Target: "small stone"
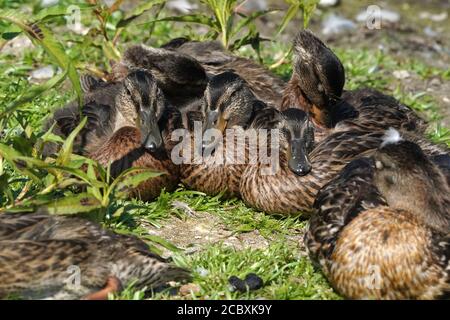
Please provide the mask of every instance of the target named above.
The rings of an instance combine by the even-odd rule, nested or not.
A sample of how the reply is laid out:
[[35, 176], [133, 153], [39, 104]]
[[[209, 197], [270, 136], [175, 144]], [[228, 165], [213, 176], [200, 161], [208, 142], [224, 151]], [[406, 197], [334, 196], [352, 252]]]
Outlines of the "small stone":
[[197, 5], [193, 4], [186, 0], [172, 0], [167, 3], [167, 8], [184, 13], [189, 13], [193, 10], [197, 9], [198, 7]]
[[193, 283], [189, 283], [189, 284], [182, 285], [179, 290], [179, 294], [183, 296], [192, 295], [194, 295], [200, 292], [201, 289], [198, 285]]
[[377, 18], [381, 20], [382, 23], [384, 21], [394, 23], [399, 21], [400, 20], [400, 16], [397, 12], [385, 9], [380, 8], [378, 11], [370, 10], [366, 10], [362, 11], [356, 16], [356, 20], [359, 22], [365, 22], [371, 19]]
[[393, 72], [393, 76], [398, 79], [401, 79], [399, 80], [405, 79], [410, 77], [410, 73], [406, 70], [397, 70]]
[[431, 20], [435, 22], [441, 22], [447, 19], [448, 17], [448, 13], [446, 12], [445, 11], [438, 14], [432, 14], [429, 12], [425, 11], [420, 13], [419, 16], [420, 19], [427, 19]]
[[42, 0], [41, 2], [41, 6], [44, 7], [50, 7], [58, 4], [59, 2], [59, 0]]
[[52, 78], [54, 74], [54, 70], [52, 66], [51, 65], [47, 65], [49, 66], [42, 67], [31, 72], [30, 77], [35, 80], [44, 80]]
[[26, 49], [32, 49], [34, 46], [32, 42], [27, 36], [23, 35], [19, 35], [6, 43], [2, 50], [2, 53], [9, 54], [16, 56], [20, 56]]
[[322, 23], [322, 33], [325, 35], [337, 34], [346, 31], [350, 31], [356, 29], [356, 26], [354, 22], [350, 20], [334, 14], [330, 14], [327, 18], [326, 17]]
[[198, 274], [202, 277], [206, 277], [209, 273], [210, 272], [206, 269], [201, 267], [198, 267], [196, 270]]
[[428, 85], [430, 86], [437, 87], [441, 86], [441, 82], [439, 78], [435, 78], [431, 79]]
[[430, 37], [434, 37], [438, 36], [439, 33], [433, 30], [431, 27], [427, 26], [428, 27], [425, 27], [423, 31], [424, 31], [425, 35], [429, 36]]
[[319, 2], [319, 6], [324, 7], [332, 7], [336, 6], [341, 2], [338, 0], [320, 0]]
[[248, 0], [241, 3], [241, 4], [236, 7], [236, 11], [247, 15], [258, 11], [263, 11], [268, 9], [268, 5], [266, 0]]
[[446, 96], [445, 96], [442, 98], [443, 102], [448, 103], [450, 103], [450, 98], [449, 98]]

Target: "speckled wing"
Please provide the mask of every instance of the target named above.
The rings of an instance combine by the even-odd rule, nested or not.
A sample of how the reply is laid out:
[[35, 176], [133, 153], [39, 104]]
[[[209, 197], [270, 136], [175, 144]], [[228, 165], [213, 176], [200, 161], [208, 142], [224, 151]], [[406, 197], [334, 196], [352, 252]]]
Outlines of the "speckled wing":
[[365, 88], [352, 91], [344, 92], [342, 96], [344, 103], [339, 106], [337, 110], [352, 107], [357, 111], [357, 115], [354, 119], [344, 120], [337, 123], [336, 126], [338, 130], [344, 130], [360, 128], [366, 130], [386, 130], [391, 127], [404, 131], [408, 131], [420, 134], [424, 133], [427, 127], [426, 121], [419, 117], [412, 109], [407, 106], [402, 104], [393, 97], [385, 95], [374, 89]]
[[361, 158], [353, 161], [348, 164], [337, 177], [323, 187], [317, 196], [314, 205], [314, 213], [309, 223], [308, 231], [305, 236], [305, 242], [313, 261], [326, 267], [326, 261], [330, 258], [340, 232], [345, 226], [361, 212], [369, 208], [375, 207], [379, 205], [386, 205], [386, 203], [372, 183], [374, 169], [372, 160], [368, 158]]

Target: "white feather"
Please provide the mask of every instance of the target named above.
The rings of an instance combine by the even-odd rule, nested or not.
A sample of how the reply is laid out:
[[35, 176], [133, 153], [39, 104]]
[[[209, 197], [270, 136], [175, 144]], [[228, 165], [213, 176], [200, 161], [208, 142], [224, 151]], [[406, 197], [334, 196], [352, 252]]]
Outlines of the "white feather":
[[401, 136], [400, 137], [400, 132], [393, 128], [389, 128], [385, 133], [383, 137], [383, 140], [381, 146], [382, 147], [386, 146], [388, 144], [394, 144], [399, 142], [403, 140]]

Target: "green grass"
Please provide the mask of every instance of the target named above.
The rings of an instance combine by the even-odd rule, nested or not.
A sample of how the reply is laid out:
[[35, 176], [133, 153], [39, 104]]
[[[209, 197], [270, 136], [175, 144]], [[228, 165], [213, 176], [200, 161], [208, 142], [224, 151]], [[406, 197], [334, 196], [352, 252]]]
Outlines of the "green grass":
[[[339, 299], [320, 272], [313, 268], [306, 255], [300, 239], [307, 222], [297, 218], [273, 217], [246, 207], [239, 199], [224, 200], [219, 197], [211, 197], [180, 187], [176, 192], [168, 193], [163, 191], [158, 199], [152, 202], [115, 200], [109, 212], [116, 212], [105, 220], [105, 225], [119, 232], [133, 234], [147, 240], [158, 253], [167, 248], [173, 252], [174, 263], [193, 270], [194, 282], [201, 290], [193, 296], [182, 297], [170, 295], [166, 292], [155, 294], [154, 299], [184, 298], [207, 299]], [[377, 50], [334, 48], [344, 64], [347, 74], [347, 89], [368, 86], [390, 93], [425, 116], [433, 122], [429, 134], [434, 141], [450, 144], [450, 131], [438, 125], [440, 110], [431, 96], [421, 92], [405, 92], [398, 80], [391, 77], [394, 70], [406, 69], [425, 79], [436, 76], [448, 81], [450, 75], [448, 70], [441, 70], [407, 58], [400, 60]], [[231, 248], [222, 243], [212, 244], [190, 255], [161, 239], [151, 237], [145, 225], [160, 228], [172, 218], [186, 219], [191, 218], [185, 210], [173, 206], [174, 202], [182, 203], [195, 212], [207, 212], [218, 217], [226, 230], [236, 234], [256, 231], [271, 243], [266, 248], [260, 249], [245, 248], [241, 250]], [[76, 97], [70, 90], [70, 83], [66, 80], [62, 86], [48, 91], [20, 108], [4, 124], [4, 130], [0, 133], [1, 141], [9, 144], [24, 136], [26, 128], [38, 134], [46, 118], [52, 111]], [[31, 70], [53, 63], [40, 47], [36, 47], [19, 53], [18, 57], [0, 52], [0, 112], [4, 111], [4, 106], [26, 92], [31, 85], [28, 76]], [[117, 45], [119, 52], [132, 43], [145, 43], [158, 46], [174, 37], [183, 36], [201, 37], [193, 26], [169, 22], [156, 24], [153, 34], [149, 34], [149, 23], [137, 28], [130, 28], [124, 31]], [[67, 32], [58, 34], [58, 39], [63, 43], [67, 54], [81, 66], [90, 66], [99, 69], [110, 69], [109, 63], [100, 46], [102, 39], [97, 37], [89, 41], [78, 35]], [[246, 293], [231, 292], [227, 279], [232, 275], [243, 277], [252, 271], [262, 277], [266, 285], [258, 291]], [[290, 47], [272, 40], [262, 44], [261, 56], [264, 63], [268, 66], [278, 61]], [[0, 172], [8, 174], [8, 187], [13, 198], [17, 197], [28, 180], [15, 172], [3, 161]], [[127, 299], [147, 299], [143, 291], [137, 291], [131, 286], [114, 298]], [[287, 80], [291, 72], [289, 56], [285, 63], [272, 71]], [[18, 8], [31, 7], [24, 1], [18, 4], [14, 1], [0, 0], [0, 7]], [[243, 47], [237, 52], [243, 56], [254, 57], [254, 51], [248, 47]], [[59, 19], [49, 24], [55, 28], [62, 28], [64, 22]], [[0, 191], [0, 208], [9, 200]], [[37, 189], [32, 185], [28, 194], [37, 193]], [[32, 7], [35, 12], [39, 1], [34, 1]], [[296, 236], [297, 241], [292, 241], [291, 236]], [[399, 84], [392, 89], [392, 83]]]

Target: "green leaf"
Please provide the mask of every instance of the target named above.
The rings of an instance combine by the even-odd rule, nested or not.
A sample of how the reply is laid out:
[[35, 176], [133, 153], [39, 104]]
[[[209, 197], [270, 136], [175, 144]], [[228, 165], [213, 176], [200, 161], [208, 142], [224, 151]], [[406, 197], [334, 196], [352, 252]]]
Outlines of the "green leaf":
[[0, 10], [0, 20], [4, 20], [14, 24], [21, 28], [34, 43], [42, 47], [56, 64], [60, 66], [63, 70], [67, 71], [67, 74], [72, 83], [74, 89], [77, 94], [79, 103], [81, 106], [82, 100], [82, 91], [81, 86], [77, 72], [69, 57], [67, 56], [63, 47], [54, 37], [52, 33], [41, 23], [29, 23], [27, 18], [23, 15], [13, 10]]
[[111, 185], [111, 189], [116, 189], [116, 196], [120, 198], [126, 198], [130, 190], [137, 187], [141, 183], [149, 179], [159, 176], [163, 174], [162, 172], [155, 172], [154, 170], [147, 168], [131, 168], [123, 172]]
[[152, 1], [147, 1], [135, 7], [133, 11], [118, 23], [116, 27], [121, 28], [125, 27], [139, 17], [144, 13], [152, 9], [155, 5], [159, 5], [163, 4], [167, 1], [165, 0], [150, 0]]
[[24, 174], [31, 178], [34, 181], [38, 183], [40, 182], [40, 178], [38, 176], [38, 172], [32, 170], [27, 167], [27, 163], [19, 159], [24, 156], [16, 150], [4, 144], [0, 144], [0, 155], [7, 161], [12, 165], [15, 170]]
[[[41, 22], [41, 21], [49, 19], [53, 17], [63, 16], [70, 15], [70, 12], [68, 12], [69, 7], [66, 5], [55, 5], [41, 9], [37, 14], [35, 14], [33, 18], [34, 22]], [[82, 3], [77, 3], [76, 6], [81, 10], [79, 11], [85, 10], [92, 9], [94, 6], [90, 4]]]
[[93, 196], [87, 193], [81, 193], [71, 196], [67, 196], [60, 198], [58, 198], [42, 206], [49, 214], [58, 214], [56, 215], [71, 214], [84, 213], [92, 211], [101, 208], [101, 202]]
[[59, 165], [65, 166], [69, 163], [73, 148], [73, 143], [75, 139], [78, 134], [82, 129], [86, 123], [87, 121], [87, 117], [84, 117], [80, 123], [78, 125], [71, 133], [67, 138], [60, 150], [56, 162]]
[[201, 14], [192, 14], [190, 15], [172, 16], [152, 21], [153, 22], [169, 21], [182, 22], [195, 23], [205, 25], [215, 29], [216, 31], [220, 32], [220, 27], [219, 29], [215, 20], [205, 15]]
[[153, 242], [158, 244], [169, 250], [173, 252], [180, 252], [183, 250], [177, 247], [173, 244], [166, 240], [160, 237], [153, 235], [144, 235], [146, 236], [142, 236], [142, 238]]
[[270, 9], [268, 10], [264, 10], [255, 12], [244, 18], [240, 20], [233, 30], [230, 35], [230, 38], [232, 38], [238, 34], [242, 29], [251, 23], [258, 18], [267, 14], [275, 12], [280, 11], [279, 9]]
[[7, 105], [4, 111], [0, 114], [0, 118], [6, 117], [12, 113], [18, 108], [24, 104], [31, 101], [46, 91], [60, 84], [65, 78], [67, 74], [65, 73], [60, 73], [45, 83], [40, 85], [36, 85], [32, 87], [13, 101]]
[[300, 9], [300, 4], [298, 3], [294, 3], [296, 4], [292, 4], [287, 11], [285, 16], [284, 16], [282, 21], [277, 31], [276, 36], [280, 35], [283, 30], [285, 29], [288, 24], [295, 16]]

